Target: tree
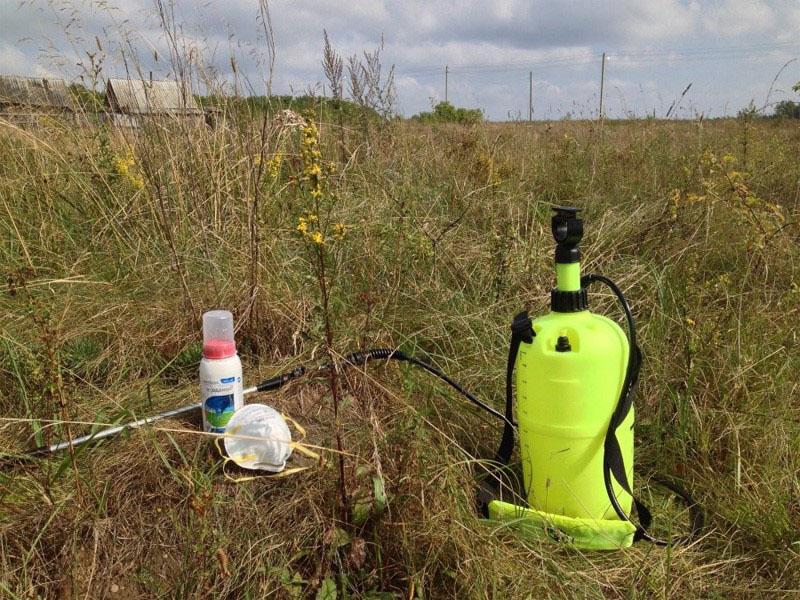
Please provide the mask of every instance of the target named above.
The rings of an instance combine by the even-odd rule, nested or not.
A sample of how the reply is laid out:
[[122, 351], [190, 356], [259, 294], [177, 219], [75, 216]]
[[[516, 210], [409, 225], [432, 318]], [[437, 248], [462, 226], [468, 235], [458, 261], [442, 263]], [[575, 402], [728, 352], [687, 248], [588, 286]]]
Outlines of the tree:
[[774, 116], [778, 118], [791, 119], [800, 119], [800, 103], [789, 100], [785, 100], [775, 104]]

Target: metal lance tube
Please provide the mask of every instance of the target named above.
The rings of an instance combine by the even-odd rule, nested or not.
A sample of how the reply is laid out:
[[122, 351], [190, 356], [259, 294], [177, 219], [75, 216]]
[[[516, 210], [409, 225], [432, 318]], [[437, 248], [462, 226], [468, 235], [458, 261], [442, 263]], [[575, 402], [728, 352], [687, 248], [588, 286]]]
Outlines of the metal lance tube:
[[52, 453], [69, 448], [70, 446], [75, 447], [90, 441], [97, 441], [112, 436], [116, 435], [126, 430], [135, 429], [168, 418], [182, 415], [201, 408], [201, 403], [183, 407], [167, 411], [148, 417], [99, 431], [95, 433], [82, 436], [73, 439], [60, 442], [37, 450], [40, 453]]
[[[40, 456], [58, 452], [73, 447], [115, 436], [125, 431], [135, 429], [170, 418], [184, 415], [202, 409], [202, 403], [196, 403], [167, 411], [105, 429], [96, 432], [35, 449], [27, 453], [28, 456]], [[243, 394], [247, 395], [258, 391], [256, 387], [244, 389]]]

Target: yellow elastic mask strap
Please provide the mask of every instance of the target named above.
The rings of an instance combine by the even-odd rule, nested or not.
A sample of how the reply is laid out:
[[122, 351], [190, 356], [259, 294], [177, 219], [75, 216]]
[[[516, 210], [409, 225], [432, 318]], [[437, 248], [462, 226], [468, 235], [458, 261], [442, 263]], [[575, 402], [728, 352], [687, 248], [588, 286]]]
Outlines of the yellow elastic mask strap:
[[235, 483], [239, 483], [256, 479], [259, 477], [254, 476], [236, 477], [230, 476], [226, 470], [226, 465], [230, 462], [236, 462], [226, 455], [221, 445], [221, 442], [224, 438], [224, 436], [219, 436], [214, 439], [214, 443], [223, 462], [222, 467], [222, 471], [225, 478]]
[[[226, 467], [230, 461], [236, 464], [234, 460], [226, 455], [221, 445], [224, 436], [219, 436], [214, 439], [214, 443], [223, 461], [222, 472], [226, 479], [235, 483], [241, 483], [263, 478], [268, 478], [277, 479], [289, 476], [312, 468], [312, 466], [292, 467], [281, 471], [277, 473], [264, 473], [257, 475], [235, 477], [229, 474]], [[319, 462], [320, 460], [320, 455], [312, 450], [304, 444], [300, 442], [290, 442], [292, 449], [302, 454]], [[293, 418], [282, 416], [296, 428], [302, 439], [306, 436], [305, 430]]]
[[302, 443], [306, 436], [307, 435], [305, 430], [299, 423], [289, 416], [283, 413], [282, 414], [283, 418], [295, 428], [299, 435], [299, 441], [294, 441], [290, 443], [291, 447], [305, 456], [313, 459], [319, 462], [321, 458], [320, 454], [311, 450], [311, 447]]
[[288, 422], [292, 424], [299, 434], [300, 441], [304, 440], [307, 434], [304, 428], [295, 420], [289, 416], [284, 413], [281, 413], [282, 417]]

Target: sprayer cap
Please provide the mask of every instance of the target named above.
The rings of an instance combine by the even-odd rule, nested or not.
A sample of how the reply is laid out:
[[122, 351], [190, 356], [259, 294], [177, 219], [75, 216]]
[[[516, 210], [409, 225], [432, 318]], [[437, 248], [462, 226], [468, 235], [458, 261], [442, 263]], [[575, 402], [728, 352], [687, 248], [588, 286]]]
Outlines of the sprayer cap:
[[230, 311], [222, 310], [212, 310], [203, 314], [203, 353], [204, 357], [214, 359], [226, 358], [236, 354], [236, 349], [234, 337], [233, 317]]

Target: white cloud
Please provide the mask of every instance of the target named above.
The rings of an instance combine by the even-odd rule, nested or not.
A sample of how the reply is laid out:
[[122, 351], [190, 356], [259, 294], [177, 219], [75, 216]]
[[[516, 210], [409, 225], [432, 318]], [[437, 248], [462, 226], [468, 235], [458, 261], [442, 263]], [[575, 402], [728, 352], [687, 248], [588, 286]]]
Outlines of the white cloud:
[[622, 9], [619, 15], [625, 32], [633, 39], [646, 42], [678, 38], [691, 32], [694, 28], [695, 14], [691, 7], [676, 0], [666, 0], [653, 2], [645, 0], [628, 0], [619, 4]]
[[21, 73], [29, 72], [33, 66], [26, 55], [17, 48], [7, 43], [0, 45], [0, 73]]
[[[443, 65], [451, 65], [450, 96], [455, 103], [485, 107], [491, 117], [504, 118], [509, 111], [527, 110], [527, 71], [534, 70], [536, 107], [549, 107], [553, 115], [594, 107], [599, 80], [599, 52], [609, 51], [609, 114], [621, 114], [628, 110], [651, 111], [657, 103], [666, 104], [690, 81], [695, 81], [691, 96], [720, 110], [729, 102], [733, 111], [752, 96], [764, 95], [772, 76], [786, 60], [800, 52], [800, 8], [796, 0], [622, 0], [613, 3], [594, 0], [406, 0], [402, 2], [383, 0], [271, 0], [277, 50], [276, 91], [303, 90], [321, 83], [322, 29], [327, 29], [336, 48], [346, 57], [377, 46], [384, 34], [386, 63], [397, 65], [397, 87], [405, 114], [429, 109], [429, 97], [443, 97]], [[77, 75], [76, 62], [95, 46], [94, 36], [98, 34], [108, 55], [104, 68], [109, 75], [122, 69], [119, 44], [109, 43], [132, 34], [144, 72], [153, 69], [155, 76], [169, 76], [168, 48], [153, 10], [155, 0], [111, 0], [111, 10], [100, 0], [32, 0], [21, 5], [13, 0], [0, 0], [0, 73], [40, 74], [50, 71], [70, 78]], [[221, 74], [230, 76], [230, 56], [233, 52], [240, 73], [256, 83], [264, 79], [265, 44], [256, 0], [172, 0], [184, 37]], [[713, 58], [693, 51], [711, 47], [768, 47], [771, 43], [784, 45], [773, 52], [718, 52]], [[797, 70], [788, 69], [785, 78], [797, 80]], [[66, 58], [59, 62], [52, 55], [61, 53]]]
[[706, 32], [725, 37], [733, 37], [751, 33], [764, 33], [774, 28], [776, 17], [775, 12], [764, 0], [725, 0], [721, 2], [715, 2], [713, 6], [702, 12], [702, 23]]

